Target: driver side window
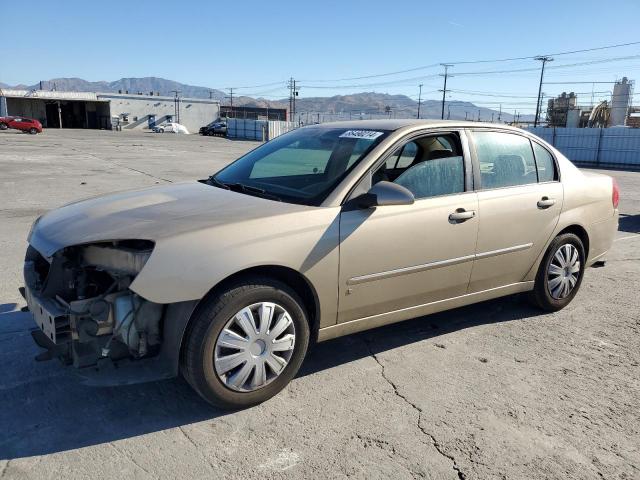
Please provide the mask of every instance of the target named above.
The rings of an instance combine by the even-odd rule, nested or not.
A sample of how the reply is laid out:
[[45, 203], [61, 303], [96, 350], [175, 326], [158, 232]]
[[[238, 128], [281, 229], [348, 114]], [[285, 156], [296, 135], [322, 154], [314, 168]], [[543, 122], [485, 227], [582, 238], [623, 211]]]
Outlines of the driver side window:
[[416, 199], [447, 195], [464, 192], [464, 162], [460, 140], [455, 133], [420, 137], [400, 146], [372, 175], [372, 184], [382, 181], [389, 181], [399, 184], [411, 191]]

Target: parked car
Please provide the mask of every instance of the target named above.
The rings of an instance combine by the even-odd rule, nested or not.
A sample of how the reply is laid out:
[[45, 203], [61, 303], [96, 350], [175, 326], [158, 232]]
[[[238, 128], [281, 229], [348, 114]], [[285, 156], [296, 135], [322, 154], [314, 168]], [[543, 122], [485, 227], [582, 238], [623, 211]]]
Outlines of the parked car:
[[252, 151], [207, 179], [103, 196], [70, 204], [41, 216], [31, 228], [24, 270], [26, 300], [38, 326], [32, 335], [48, 357], [59, 357], [74, 366], [87, 383], [101, 385], [183, 376], [205, 400], [223, 407], [244, 407], [264, 401], [283, 389], [298, 371], [310, 343], [511, 294], [528, 292], [534, 304], [547, 311], [561, 310], [575, 298], [587, 267], [605, 258], [617, 230], [619, 190], [615, 181], [608, 176], [580, 171], [556, 149], [534, 135], [515, 128], [471, 122], [391, 120], [343, 122], [304, 127], [278, 137]]
[[226, 136], [227, 130], [227, 126], [226, 122], [214, 122], [206, 126], [200, 128], [199, 132], [201, 135], [214, 136]]
[[154, 127], [153, 130], [156, 133], [172, 133], [189, 134], [188, 129], [182, 125], [174, 122], [162, 124]]
[[42, 133], [42, 124], [37, 120], [29, 118], [23, 117], [8, 116], [6, 117], [0, 117], [0, 130], [5, 130], [9, 128], [14, 129], [20, 130], [27, 133], [33, 134]]

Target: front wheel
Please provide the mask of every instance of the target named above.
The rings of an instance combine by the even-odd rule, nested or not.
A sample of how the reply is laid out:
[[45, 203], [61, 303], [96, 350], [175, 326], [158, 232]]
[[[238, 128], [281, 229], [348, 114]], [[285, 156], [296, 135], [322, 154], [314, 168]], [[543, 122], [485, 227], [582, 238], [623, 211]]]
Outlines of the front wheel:
[[236, 283], [221, 291], [210, 295], [196, 311], [188, 329], [182, 352], [182, 373], [191, 386], [206, 400], [213, 405], [225, 408], [244, 408], [263, 402], [280, 392], [296, 374], [304, 358], [308, 346], [310, 333], [308, 318], [302, 302], [294, 290], [285, 284], [273, 279], [261, 277], [252, 277]]
[[38, 130], [35, 128], [30, 128], [29, 131], [30, 134], [34, 135], [38, 133]]
[[579, 290], [583, 277], [586, 258], [584, 246], [580, 238], [574, 234], [568, 233], [557, 236], [551, 243], [540, 265], [536, 278], [534, 288], [530, 298], [535, 305], [547, 311], [557, 311], [568, 305], [573, 299]]
[[0, 123], [0, 130], [4, 130], [8, 129], [8, 125], [4, 123]]

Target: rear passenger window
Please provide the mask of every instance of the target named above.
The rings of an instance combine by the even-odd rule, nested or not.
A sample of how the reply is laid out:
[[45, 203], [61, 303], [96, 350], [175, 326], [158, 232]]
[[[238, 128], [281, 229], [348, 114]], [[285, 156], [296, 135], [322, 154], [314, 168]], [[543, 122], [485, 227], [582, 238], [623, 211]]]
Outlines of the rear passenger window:
[[532, 184], [537, 182], [536, 166], [530, 141], [526, 138], [516, 134], [496, 132], [473, 132], [474, 143], [480, 167], [482, 189], [487, 189]]
[[536, 142], [532, 142], [537, 168], [539, 182], [548, 182], [557, 180], [555, 165], [552, 155], [543, 147]]

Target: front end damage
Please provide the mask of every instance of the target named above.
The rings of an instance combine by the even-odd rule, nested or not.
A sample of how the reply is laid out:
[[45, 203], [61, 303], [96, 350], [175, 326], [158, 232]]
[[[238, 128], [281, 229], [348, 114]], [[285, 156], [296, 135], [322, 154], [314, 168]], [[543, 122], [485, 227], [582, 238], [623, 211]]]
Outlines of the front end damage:
[[[147, 240], [123, 240], [62, 248], [50, 257], [45, 257], [32, 246], [28, 247], [24, 267], [25, 288], [23, 293], [38, 328], [31, 331], [36, 343], [47, 350], [36, 359], [44, 360], [56, 357], [66, 364], [71, 364], [82, 371], [87, 383], [102, 384], [132, 383], [160, 378], [168, 378], [177, 374], [177, 363], [181, 334], [190, 314], [189, 305], [184, 308], [154, 303], [142, 298], [129, 288], [153, 251], [154, 243]], [[123, 371], [132, 368], [134, 373], [127, 376]], [[169, 329], [163, 324], [169, 320], [173, 324]], [[136, 364], [146, 365], [144, 369], [136, 368]], [[101, 371], [110, 373], [100, 376]]]

